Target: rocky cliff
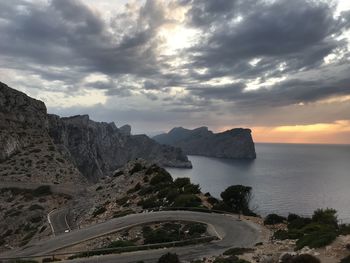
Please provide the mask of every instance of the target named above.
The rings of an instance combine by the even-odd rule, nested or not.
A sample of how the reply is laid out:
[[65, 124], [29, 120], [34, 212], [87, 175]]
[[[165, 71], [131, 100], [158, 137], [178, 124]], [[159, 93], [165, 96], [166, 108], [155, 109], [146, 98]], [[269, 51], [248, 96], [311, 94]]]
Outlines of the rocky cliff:
[[71, 156], [79, 169], [90, 181], [95, 181], [104, 175], [109, 175], [114, 170], [129, 161], [138, 158], [142, 158], [146, 160], [151, 161], [163, 166], [178, 167], [185, 167], [190, 168], [191, 164], [179, 148], [159, 144], [145, 135], [131, 135], [131, 127], [126, 125], [118, 129], [114, 123], [97, 122], [90, 120], [88, 115], [82, 115], [65, 118], [61, 118], [55, 115], [49, 115], [49, 132], [55, 143], [67, 156]]
[[207, 127], [202, 127], [192, 130], [187, 129], [180, 127], [172, 129], [169, 133], [157, 135], [153, 139], [162, 144], [170, 145], [181, 148], [186, 154], [193, 155], [198, 155], [223, 158], [244, 159], [255, 159], [256, 157], [255, 148], [250, 129], [236, 128], [220, 133], [214, 133], [209, 131]]
[[6, 85], [0, 82], [0, 177], [2, 181], [13, 181], [47, 183], [84, 183], [85, 179], [70, 160], [65, 158], [57, 149], [53, 143], [48, 133], [48, 122], [47, 118], [46, 107], [43, 102], [30, 98], [25, 94], [10, 88]]
[[65, 180], [69, 181], [81, 179], [81, 174], [91, 181], [95, 181], [131, 160], [141, 158], [163, 166], [184, 167], [190, 168], [191, 164], [181, 150], [173, 147], [159, 144], [145, 135], [131, 135], [131, 127], [126, 125], [118, 129], [113, 123], [94, 122], [86, 115], [63, 118], [53, 115], [48, 115], [45, 104], [29, 97], [25, 94], [15, 90], [0, 82], [0, 176], [6, 176], [10, 180], [25, 180], [41, 182], [54, 182], [58, 183]]

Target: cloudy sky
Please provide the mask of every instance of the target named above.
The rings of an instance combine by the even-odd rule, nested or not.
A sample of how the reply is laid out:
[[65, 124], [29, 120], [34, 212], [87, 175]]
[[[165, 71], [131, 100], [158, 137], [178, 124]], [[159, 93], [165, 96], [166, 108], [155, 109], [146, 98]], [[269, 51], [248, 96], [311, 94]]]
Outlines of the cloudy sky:
[[11, 86], [45, 102], [49, 112], [65, 116], [88, 113], [96, 121], [113, 121], [119, 126], [128, 123], [132, 125], [134, 133], [150, 133], [168, 130], [175, 126], [194, 127], [207, 126], [216, 132], [235, 127], [250, 127], [257, 142], [350, 143], [350, 1], [294, 0], [151, 0], [144, 1], [126, 0], [0, 0], [0, 80]]

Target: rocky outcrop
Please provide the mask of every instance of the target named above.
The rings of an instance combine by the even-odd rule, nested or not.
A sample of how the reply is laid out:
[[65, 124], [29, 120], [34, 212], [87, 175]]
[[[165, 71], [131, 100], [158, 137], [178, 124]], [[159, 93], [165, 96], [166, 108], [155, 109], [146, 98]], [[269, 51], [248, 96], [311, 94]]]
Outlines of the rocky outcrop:
[[84, 183], [86, 180], [75, 167], [73, 163], [59, 152], [53, 143], [48, 133], [48, 124], [46, 107], [43, 102], [30, 98], [25, 94], [15, 90], [0, 82], [0, 177], [2, 181], [13, 181], [55, 184], [66, 183]]
[[191, 164], [181, 150], [173, 147], [159, 144], [145, 135], [130, 135], [131, 126], [124, 126], [119, 130], [114, 123], [97, 122], [90, 120], [88, 115], [82, 115], [65, 118], [61, 118], [55, 115], [49, 115], [49, 132], [55, 143], [65, 155], [71, 156], [80, 171], [91, 181], [96, 181], [103, 176], [110, 175], [112, 171], [133, 159], [140, 158], [151, 161], [163, 166], [185, 167], [190, 168]]
[[21, 136], [20, 132], [25, 130], [33, 132], [37, 130], [41, 130], [45, 129], [47, 125], [46, 118], [46, 108], [44, 103], [29, 97], [23, 93], [10, 88], [5, 84], [0, 82], [0, 157], [0, 161], [5, 159], [17, 152], [23, 147], [27, 146], [30, 142], [26, 136]]
[[94, 122], [86, 115], [63, 118], [53, 115], [47, 115], [45, 103], [31, 98], [25, 94], [15, 90], [0, 82], [0, 176], [6, 176], [7, 180], [60, 183], [65, 181], [70, 182], [84, 181], [83, 175], [91, 181], [96, 181], [127, 162], [136, 158], [143, 158], [163, 166], [191, 167], [191, 164], [181, 150], [169, 146], [161, 145], [144, 135], [131, 136], [131, 126], [125, 125], [118, 130], [114, 123]]
[[222, 158], [245, 159], [255, 159], [256, 157], [255, 148], [250, 129], [237, 128], [214, 134], [213, 132], [209, 131], [207, 127], [202, 127], [192, 130], [187, 129], [180, 127], [172, 129], [169, 133], [158, 135], [152, 138], [160, 143], [181, 148], [186, 154], [193, 155], [198, 155]]

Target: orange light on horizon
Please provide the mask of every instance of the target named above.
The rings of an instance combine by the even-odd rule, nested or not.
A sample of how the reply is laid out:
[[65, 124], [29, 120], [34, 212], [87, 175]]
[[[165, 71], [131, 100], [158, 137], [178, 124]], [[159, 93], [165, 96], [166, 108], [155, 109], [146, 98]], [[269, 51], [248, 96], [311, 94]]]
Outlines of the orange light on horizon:
[[[350, 144], [350, 121], [346, 120], [339, 120], [332, 123], [322, 123], [302, 125], [274, 126], [270, 127], [266, 126], [262, 126], [250, 127], [252, 131], [252, 135], [255, 142], [280, 143], [293, 143], [326, 144]], [[229, 129], [231, 128], [226, 127], [222, 127], [219, 131]]]

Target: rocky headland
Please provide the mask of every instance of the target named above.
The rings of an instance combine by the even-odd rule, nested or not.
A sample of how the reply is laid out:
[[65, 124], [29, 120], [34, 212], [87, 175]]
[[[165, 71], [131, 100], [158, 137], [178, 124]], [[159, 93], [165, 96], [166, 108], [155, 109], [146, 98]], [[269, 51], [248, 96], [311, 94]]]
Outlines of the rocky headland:
[[172, 146], [181, 148], [187, 155], [197, 155], [222, 158], [243, 159], [255, 159], [256, 155], [255, 148], [250, 129], [237, 128], [218, 133], [214, 133], [206, 127], [202, 127], [191, 130], [180, 127], [177, 127], [166, 133], [155, 136], [153, 139], [162, 144], [170, 145]]

